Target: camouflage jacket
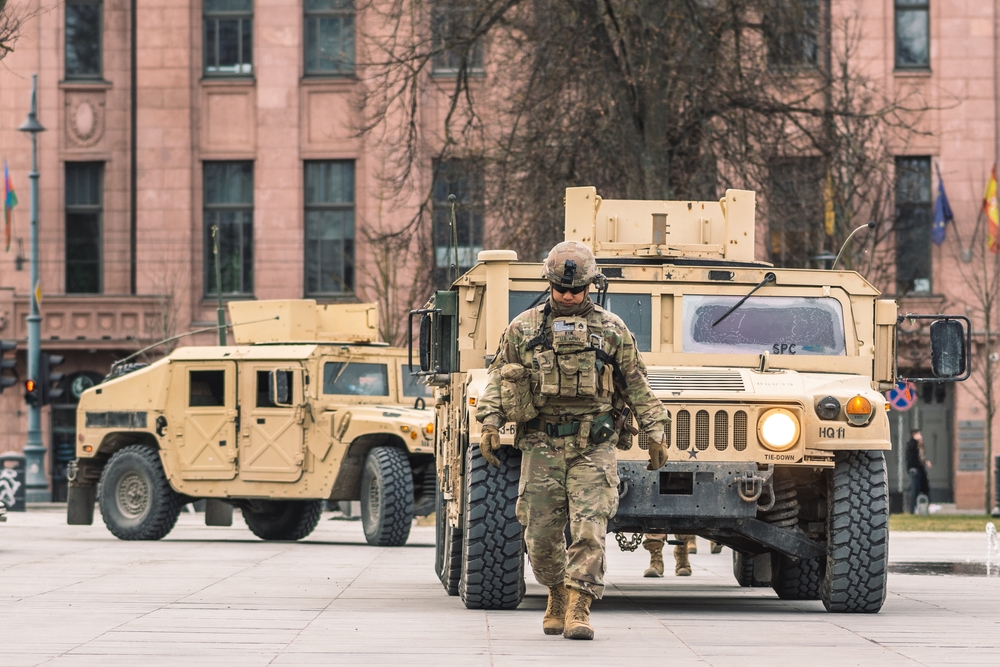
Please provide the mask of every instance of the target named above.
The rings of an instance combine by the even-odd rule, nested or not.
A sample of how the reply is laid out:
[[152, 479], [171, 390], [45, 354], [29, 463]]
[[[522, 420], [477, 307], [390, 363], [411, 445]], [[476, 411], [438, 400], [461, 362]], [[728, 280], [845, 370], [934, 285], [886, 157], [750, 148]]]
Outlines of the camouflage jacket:
[[[520, 364], [531, 371], [531, 388], [540, 417], [563, 421], [569, 417], [586, 417], [608, 412], [612, 409], [613, 387], [605, 386], [593, 396], [549, 396], [538, 400], [543, 382], [540, 378], [539, 356], [552, 349], [554, 314], [546, 314], [546, 303], [519, 314], [508, 326], [500, 343], [498, 353], [490, 366], [487, 386], [478, 403], [477, 419], [486, 425], [501, 426], [509, 420], [502, 407], [500, 369], [507, 364]], [[587, 320], [588, 350], [604, 350], [598, 355], [615, 363], [604, 366], [616, 366], [620, 373], [617, 384], [625, 386], [624, 398], [635, 411], [640, 427], [653, 440], [662, 440], [663, 431], [670, 419], [661, 403], [653, 394], [646, 377], [646, 369], [636, 348], [634, 337], [620, 317], [594, 304], [592, 312], [582, 318]], [[603, 375], [602, 385], [610, 384], [613, 368], [607, 368]]]

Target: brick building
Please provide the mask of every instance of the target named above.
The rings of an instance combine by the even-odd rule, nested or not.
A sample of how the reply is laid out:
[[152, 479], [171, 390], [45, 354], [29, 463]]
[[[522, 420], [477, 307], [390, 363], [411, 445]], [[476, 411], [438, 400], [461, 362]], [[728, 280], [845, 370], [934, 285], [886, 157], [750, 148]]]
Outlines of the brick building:
[[[0, 159], [8, 160], [19, 199], [11, 251], [0, 256], [0, 338], [17, 338], [22, 378], [29, 290], [27, 264], [30, 140], [16, 130], [27, 114], [32, 72], [38, 74], [40, 135], [40, 261], [43, 350], [66, 355], [63, 397], [43, 414], [43, 438], [49, 453], [54, 499], [62, 498], [63, 462], [72, 450], [74, 394], [104, 376], [111, 362], [155, 340], [215, 323], [216, 292], [212, 231], [219, 235], [223, 295], [227, 298], [376, 299], [371, 280], [376, 263], [362, 233], [366, 226], [392, 227], [412, 212], [382, 210], [378, 156], [355, 131], [357, 94], [364, 83], [355, 72], [366, 17], [348, 0], [36, 0], [29, 4], [38, 9], [0, 69]], [[898, 189], [896, 213], [912, 231], [895, 248], [902, 310], [930, 312], [962, 306], [965, 288], [951, 267], [958, 259], [930, 243], [930, 222], [936, 189], [935, 168], [941, 169], [961, 237], [969, 240], [987, 176], [998, 149], [998, 11], [992, 4], [965, 0], [883, 0], [856, 5], [832, 0], [834, 15], [857, 11], [862, 33], [861, 52], [867, 74], [890, 90], [915, 86], [934, 110], [924, 115], [921, 135], [898, 149], [897, 172], [911, 175]], [[982, 506], [984, 414], [966, 386], [921, 388], [918, 407], [902, 416], [903, 429], [919, 423], [928, 439], [935, 501]], [[482, 198], [472, 177], [462, 181], [442, 168], [430, 204], [443, 204], [450, 192], [465, 198], [460, 264], [468, 264], [487, 242]], [[0, 395], [0, 451], [22, 449], [27, 429], [20, 388]], [[761, 218], [757, 257], [769, 257], [768, 222]], [[210, 332], [188, 339], [187, 344], [212, 344], [217, 338]], [[440, 122], [431, 103], [422, 122], [432, 129]], [[436, 74], [446, 80], [450, 63], [440, 58]], [[431, 149], [421, 177], [431, 186]], [[422, 198], [415, 192], [410, 203], [415, 210]]]

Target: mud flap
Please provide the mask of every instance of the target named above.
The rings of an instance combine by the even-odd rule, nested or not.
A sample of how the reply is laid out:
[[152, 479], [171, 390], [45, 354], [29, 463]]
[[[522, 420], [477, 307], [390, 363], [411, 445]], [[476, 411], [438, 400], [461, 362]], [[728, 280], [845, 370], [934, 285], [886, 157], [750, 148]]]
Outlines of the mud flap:
[[233, 506], [222, 500], [210, 498], [206, 499], [205, 512], [205, 526], [221, 526], [228, 527], [233, 525]]
[[67, 503], [67, 525], [92, 525], [93, 521], [96, 496], [96, 486], [78, 486], [70, 484], [68, 488]]

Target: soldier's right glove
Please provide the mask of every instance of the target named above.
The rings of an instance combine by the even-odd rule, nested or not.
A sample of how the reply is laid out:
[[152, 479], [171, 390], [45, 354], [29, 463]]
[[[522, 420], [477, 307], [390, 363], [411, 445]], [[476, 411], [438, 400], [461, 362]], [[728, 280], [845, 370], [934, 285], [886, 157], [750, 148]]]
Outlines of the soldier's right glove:
[[500, 438], [499, 429], [495, 426], [485, 424], [482, 428], [482, 432], [479, 445], [482, 456], [491, 466], [499, 466], [499, 459], [495, 456], [494, 452], [498, 450], [500, 446]]
[[657, 441], [649, 440], [648, 450], [650, 461], [647, 466], [647, 470], [654, 471], [662, 467], [668, 459], [667, 450], [665, 439], [661, 439]]

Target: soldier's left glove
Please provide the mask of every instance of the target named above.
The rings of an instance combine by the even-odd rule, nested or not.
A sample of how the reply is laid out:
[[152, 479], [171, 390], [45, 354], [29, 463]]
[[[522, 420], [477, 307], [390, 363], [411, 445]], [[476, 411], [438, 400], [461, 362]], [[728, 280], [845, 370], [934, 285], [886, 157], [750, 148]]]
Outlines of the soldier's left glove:
[[654, 471], [662, 467], [668, 459], [666, 443], [664, 437], [657, 441], [650, 440], [648, 450], [650, 461], [647, 466], [647, 470]]
[[499, 429], [495, 426], [485, 424], [482, 428], [482, 432], [479, 445], [482, 456], [490, 465], [495, 467], [499, 466], [499, 459], [495, 456], [494, 452], [500, 448], [500, 438]]

